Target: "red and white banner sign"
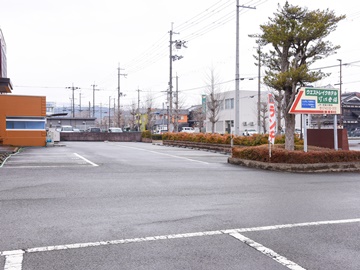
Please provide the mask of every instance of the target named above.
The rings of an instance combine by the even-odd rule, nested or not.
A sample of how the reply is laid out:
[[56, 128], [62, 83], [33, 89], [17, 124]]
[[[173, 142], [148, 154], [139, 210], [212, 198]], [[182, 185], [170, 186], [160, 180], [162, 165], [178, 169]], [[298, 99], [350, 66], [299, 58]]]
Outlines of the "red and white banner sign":
[[268, 103], [269, 121], [269, 142], [272, 144], [274, 144], [275, 140], [276, 124], [275, 105], [273, 96], [271, 95], [273, 94], [268, 94]]

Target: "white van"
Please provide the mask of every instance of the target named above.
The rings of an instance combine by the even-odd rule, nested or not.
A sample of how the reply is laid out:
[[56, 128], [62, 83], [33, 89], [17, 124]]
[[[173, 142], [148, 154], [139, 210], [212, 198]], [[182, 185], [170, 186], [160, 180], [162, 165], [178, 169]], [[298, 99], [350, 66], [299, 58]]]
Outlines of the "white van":
[[182, 128], [181, 132], [192, 133], [194, 133], [195, 132], [194, 128], [190, 127], [182, 127]]

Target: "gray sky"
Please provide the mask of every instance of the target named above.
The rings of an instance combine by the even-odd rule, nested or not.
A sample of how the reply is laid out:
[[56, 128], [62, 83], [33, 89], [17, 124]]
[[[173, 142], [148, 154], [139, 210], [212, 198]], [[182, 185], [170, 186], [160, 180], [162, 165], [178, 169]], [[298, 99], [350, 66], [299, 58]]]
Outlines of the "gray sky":
[[[174, 54], [184, 56], [181, 60], [173, 62], [173, 75], [179, 77], [178, 83], [181, 101], [187, 106], [201, 103], [201, 94], [205, 93], [206, 75], [213, 66], [218, 76], [222, 91], [234, 90], [235, 86], [235, 20], [236, 0], [199, 0], [195, 1], [151, 0], [126, 1], [122, 0], [64, 0], [60, 1], [40, 0], [0, 0], [0, 24], [7, 46], [7, 56], [8, 74], [14, 86], [13, 94], [30, 95], [45, 95], [48, 101], [54, 101], [59, 105], [70, 104], [71, 92], [67, 87], [73, 86], [82, 88], [75, 91], [75, 104], [79, 104], [81, 92], [81, 102], [83, 107], [93, 100], [92, 84], [96, 85], [95, 103], [107, 106], [109, 102], [109, 97], [117, 97], [117, 69], [120, 62], [121, 74], [127, 74], [126, 78], [121, 76], [121, 90], [126, 96], [122, 98], [121, 105], [127, 106], [134, 102], [137, 104], [137, 89], [141, 89], [140, 98], [143, 103], [150, 94], [154, 99], [154, 104], [159, 107], [165, 102], [169, 78], [169, 33], [173, 21], [174, 33], [173, 40], [186, 40], [187, 47], [178, 51], [174, 50]], [[290, 0], [290, 4], [307, 7], [311, 10], [328, 8], [335, 11], [336, 15], [347, 15], [347, 19], [340, 22], [338, 28], [328, 39], [334, 44], [342, 47], [337, 54], [315, 64], [313, 68], [335, 66], [322, 70], [333, 74], [330, 77], [320, 82], [316, 86], [339, 83], [339, 63], [338, 59], [342, 59], [343, 67], [343, 92], [360, 91], [360, 56], [359, 39], [356, 34], [360, 26], [360, 1]], [[253, 1], [240, 1], [241, 5], [256, 7], [256, 9], [242, 9], [240, 13], [240, 77], [247, 78], [240, 83], [240, 90], [257, 90], [257, 70], [253, 56], [256, 52], [255, 41], [247, 36], [259, 32], [259, 25], [265, 23], [276, 11], [278, 4], [283, 5], [285, 0], [257, 0]], [[263, 85], [262, 90], [268, 90]]]

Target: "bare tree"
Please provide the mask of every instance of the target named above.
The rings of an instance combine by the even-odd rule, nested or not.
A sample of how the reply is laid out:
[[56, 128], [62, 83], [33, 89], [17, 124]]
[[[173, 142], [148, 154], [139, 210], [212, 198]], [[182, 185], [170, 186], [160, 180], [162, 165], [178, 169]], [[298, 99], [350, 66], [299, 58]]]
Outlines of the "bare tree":
[[185, 105], [186, 98], [183, 96], [179, 96], [178, 92], [177, 95], [177, 96], [174, 102], [175, 106], [174, 115], [174, 122], [175, 126], [174, 128], [175, 132], [178, 132], [179, 130], [179, 120], [180, 116], [179, 114], [182, 109], [184, 109]]
[[130, 129], [133, 130], [135, 129], [136, 118], [137, 112], [137, 108], [135, 102], [133, 101], [130, 107], [130, 114], [131, 116], [129, 120], [130, 120]]
[[267, 127], [268, 111], [268, 106], [267, 102], [263, 101], [264, 102], [260, 102], [260, 119], [261, 125], [263, 129], [263, 132], [264, 134], [267, 133]]
[[114, 113], [113, 119], [113, 123], [115, 127], [123, 127], [121, 120], [122, 113], [117, 110], [115, 110]]
[[154, 124], [154, 119], [153, 109], [154, 105], [153, 102], [154, 98], [152, 93], [150, 92], [148, 92], [146, 96], [145, 102], [143, 104], [143, 108], [147, 109], [146, 110], [145, 125], [145, 130], [151, 130]]
[[286, 107], [284, 103], [284, 91], [278, 90], [280, 91], [275, 91], [273, 92], [273, 96], [275, 101], [276, 109], [276, 122], [277, 128], [276, 128], [278, 136], [281, 133], [282, 127], [281, 123], [284, 116], [286, 112]]
[[200, 106], [191, 112], [192, 120], [194, 120], [194, 121], [201, 131], [202, 130], [205, 118], [206, 118], [206, 116], [202, 106]]
[[215, 134], [215, 124], [218, 122], [219, 118], [219, 114], [223, 100], [222, 94], [220, 93], [220, 89], [218, 83], [219, 79], [215, 74], [214, 68], [211, 68], [209, 73], [207, 77], [207, 79], [209, 83], [207, 86], [207, 118], [211, 123], [211, 132]]

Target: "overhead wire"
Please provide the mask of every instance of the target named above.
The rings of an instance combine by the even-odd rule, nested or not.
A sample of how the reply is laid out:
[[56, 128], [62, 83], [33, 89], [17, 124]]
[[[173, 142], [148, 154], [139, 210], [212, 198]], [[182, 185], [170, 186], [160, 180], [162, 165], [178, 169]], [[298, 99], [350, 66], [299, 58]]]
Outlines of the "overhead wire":
[[125, 65], [129, 71], [130, 70], [135, 66], [143, 62], [148, 60], [146, 59], [148, 55], [158, 54], [157, 52], [160, 48], [160, 52], [163, 48], [164, 43], [165, 44], [167, 36], [165, 33], [163, 36], [154, 43], [147, 49], [137, 56], [125, 64]]
[[[132, 60], [128, 63], [126, 63], [127, 71], [134, 73], [147, 68], [161, 59], [167, 56], [167, 49], [169, 45], [165, 39], [166, 35], [165, 35], [155, 43], [148, 49]], [[225, 3], [220, 3], [223, 1], [218, 1], [202, 12], [188, 20], [180, 24], [173, 29], [176, 31], [186, 31], [194, 28], [207, 21], [213, 17], [219, 14], [234, 4], [232, 0], [230, 1], [225, 1]], [[187, 37], [188, 40], [192, 40], [196, 38], [204, 35], [223, 25], [232, 20], [235, 16], [234, 12], [229, 10], [225, 15], [221, 13], [222, 17], [216, 19], [211, 23], [201, 27], [190, 34]], [[258, 6], [268, 0], [259, 0], [255, 2]]]

